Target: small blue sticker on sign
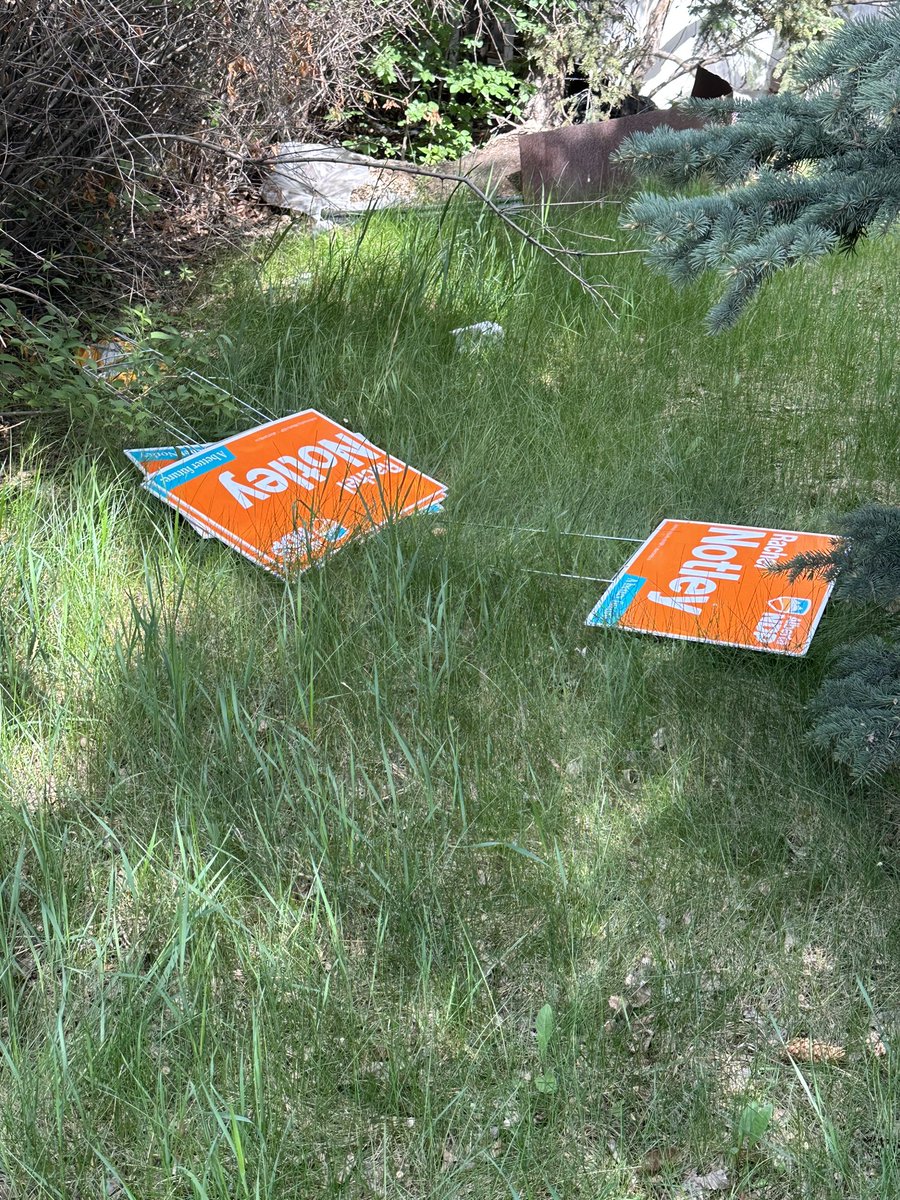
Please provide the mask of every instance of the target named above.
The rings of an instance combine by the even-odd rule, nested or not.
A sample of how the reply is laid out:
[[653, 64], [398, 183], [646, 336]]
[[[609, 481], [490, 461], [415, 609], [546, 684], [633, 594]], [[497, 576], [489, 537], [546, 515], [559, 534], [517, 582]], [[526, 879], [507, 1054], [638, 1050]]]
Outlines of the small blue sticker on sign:
[[219, 446], [197, 456], [191, 460], [161, 469], [149, 478], [146, 485], [149, 490], [163, 494], [184, 483], [205, 474], [219, 466], [234, 461], [235, 455], [225, 446]]
[[588, 626], [615, 626], [625, 613], [639, 591], [646, 581], [646, 577], [624, 574], [609, 587], [586, 620]]

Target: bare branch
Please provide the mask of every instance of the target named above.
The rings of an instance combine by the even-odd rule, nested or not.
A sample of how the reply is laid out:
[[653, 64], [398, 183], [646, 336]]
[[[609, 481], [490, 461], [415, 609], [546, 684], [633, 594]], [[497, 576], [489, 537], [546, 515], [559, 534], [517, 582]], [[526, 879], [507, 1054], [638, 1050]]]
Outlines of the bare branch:
[[[585, 292], [597, 299], [613, 314], [612, 307], [602, 293], [602, 289], [612, 288], [609, 284], [599, 285], [591, 282], [564, 261], [566, 257], [583, 258], [605, 256], [603, 252], [590, 252], [549, 245], [537, 238], [505, 212], [485, 191], [466, 176], [405, 163], [379, 162], [373, 170], [395, 172], [448, 183], [466, 188], [505, 225], [511, 229], [525, 242], [541, 253], [551, 258], [566, 273], [576, 280]], [[165, 141], [174, 141], [197, 146], [224, 157], [248, 161], [237, 153], [186, 135], [168, 134], [154, 134], [134, 139], [139, 142], [149, 138]], [[284, 166], [315, 162], [343, 163], [347, 160], [336, 151], [332, 156], [318, 149], [309, 155], [292, 155], [279, 158], [279, 164]], [[270, 164], [270, 159], [259, 159], [253, 165], [261, 166]]]

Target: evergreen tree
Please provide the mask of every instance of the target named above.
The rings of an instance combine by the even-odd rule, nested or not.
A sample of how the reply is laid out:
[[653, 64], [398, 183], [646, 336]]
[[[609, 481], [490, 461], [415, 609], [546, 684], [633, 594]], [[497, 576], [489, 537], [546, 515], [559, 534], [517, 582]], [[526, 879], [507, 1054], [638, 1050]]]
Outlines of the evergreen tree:
[[834, 35], [808, 49], [794, 76], [793, 90], [752, 101], [732, 99], [691, 103], [709, 122], [702, 130], [675, 131], [663, 128], [629, 138], [618, 157], [639, 175], [651, 175], [676, 186], [704, 179], [721, 189], [709, 195], [671, 198], [644, 193], [626, 209], [625, 226], [650, 236], [650, 262], [680, 285], [691, 281], [706, 270], [717, 270], [727, 279], [726, 290], [707, 318], [713, 332], [731, 326], [768, 276], [785, 267], [811, 261], [836, 250], [851, 250], [867, 233], [886, 233], [900, 216], [900, 4], [893, 4], [884, 15], [845, 22]]
[[900, 646], [878, 636], [872, 636], [844, 649], [838, 657], [834, 671], [824, 683], [808, 710], [813, 720], [812, 740], [831, 751], [836, 759], [848, 767], [854, 780], [861, 782], [900, 767]]
[[826, 552], [811, 552], [796, 556], [785, 568], [791, 580], [813, 573], [822, 573], [826, 578], [835, 582], [834, 597], [857, 603], [873, 603], [893, 614], [900, 612], [900, 508], [871, 503], [839, 518], [839, 536], [831, 550]]
[[[900, 768], [900, 640], [871, 636], [841, 650], [833, 671], [810, 706], [813, 741], [832, 750], [834, 757], [846, 765], [857, 782]], [[900, 508], [869, 504], [843, 517], [839, 536], [830, 552], [798, 555], [784, 568], [792, 580], [807, 574], [823, 574], [835, 582], [834, 597], [858, 604], [874, 603], [896, 617], [900, 610]]]

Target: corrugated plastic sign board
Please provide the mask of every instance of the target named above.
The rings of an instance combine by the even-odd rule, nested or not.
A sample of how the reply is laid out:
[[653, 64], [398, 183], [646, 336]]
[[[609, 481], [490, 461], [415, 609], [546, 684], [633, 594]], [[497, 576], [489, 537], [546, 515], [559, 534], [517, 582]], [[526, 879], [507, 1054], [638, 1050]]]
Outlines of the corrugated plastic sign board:
[[786, 575], [771, 570], [800, 553], [831, 550], [834, 540], [830, 535], [665, 519], [622, 568], [587, 619], [587, 624], [802, 657], [807, 652], [834, 585], [818, 575], [790, 582]]
[[284, 577], [313, 565], [360, 533], [371, 532], [392, 520], [443, 502], [446, 487], [312, 409], [262, 425], [205, 447], [148, 475], [143, 486], [192, 521], [269, 571]]

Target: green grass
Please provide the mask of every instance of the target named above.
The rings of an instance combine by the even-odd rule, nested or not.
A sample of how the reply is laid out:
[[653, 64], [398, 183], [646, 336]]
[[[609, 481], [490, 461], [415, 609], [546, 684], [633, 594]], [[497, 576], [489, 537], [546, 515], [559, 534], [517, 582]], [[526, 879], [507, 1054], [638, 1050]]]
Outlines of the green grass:
[[[621, 550], [561, 535], [568, 530], [642, 536], [664, 515], [828, 530], [831, 515], [871, 498], [898, 502], [897, 245], [889, 241], [776, 281], [736, 330], [713, 341], [701, 329], [712, 286], [676, 294], [631, 255], [589, 261], [588, 271], [609, 281], [614, 320], [541, 257], [468, 213], [386, 219], [327, 241], [289, 243], [262, 269], [245, 262], [217, 279], [195, 324], [219, 339], [218, 380], [269, 413], [316, 405], [449, 485], [445, 515], [413, 519], [351, 548], [288, 588], [173, 522], [125, 466], [73, 438], [49, 457], [35, 444], [0, 487], [0, 963], [0, 1191], [16, 1197], [339, 1197], [643, 1200], [682, 1195], [687, 1178], [726, 1167], [735, 1197], [900, 1197], [898, 1049], [876, 1058], [865, 1047], [873, 1025], [889, 1044], [900, 1017], [898, 796], [886, 785], [863, 792], [804, 741], [803, 705], [859, 616], [833, 609], [804, 662], [583, 628], [602, 586], [533, 575], [523, 568], [609, 575]], [[500, 320], [507, 337], [483, 355], [455, 356], [449, 330], [480, 319]], [[842, 1063], [791, 1066], [781, 1044], [805, 1035], [846, 1049]], [[734, 1152], [754, 1103], [774, 1110], [757, 1144]], [[613, 231], [613, 216], [570, 217], [570, 238]], [[496, 526], [548, 528], [548, 535], [506, 533]]]

